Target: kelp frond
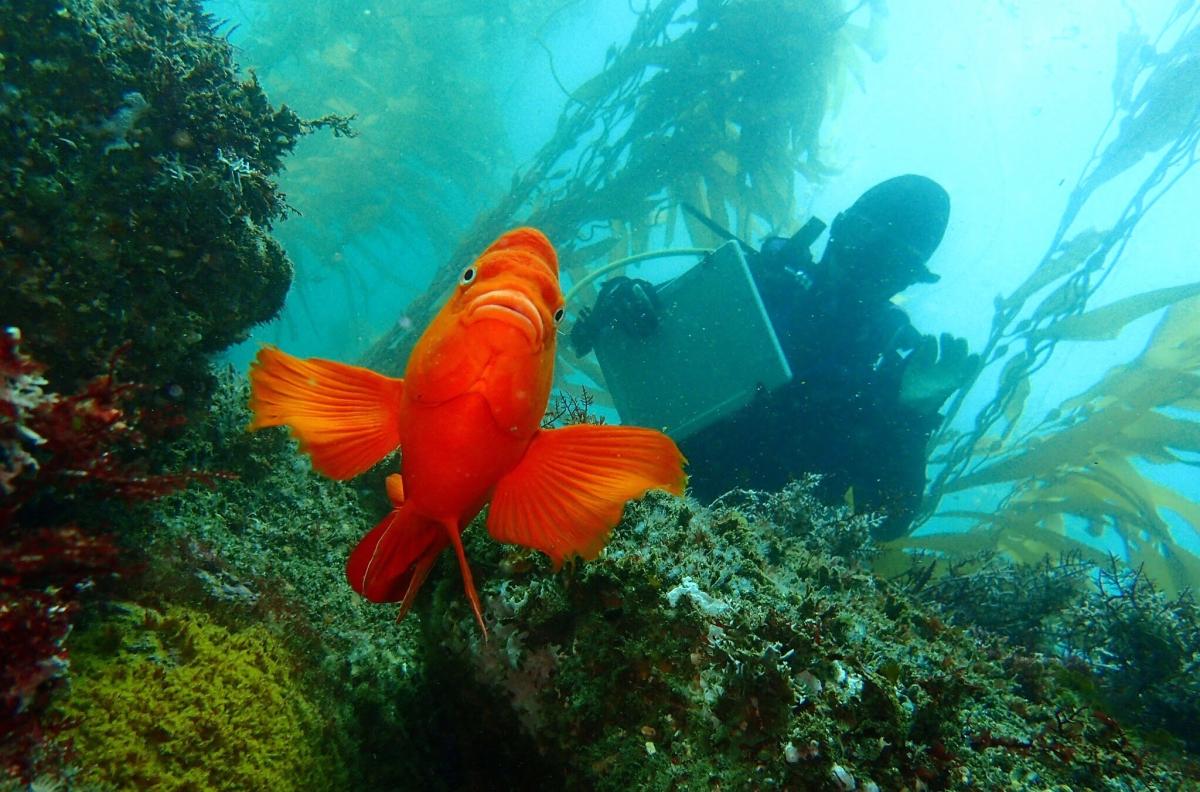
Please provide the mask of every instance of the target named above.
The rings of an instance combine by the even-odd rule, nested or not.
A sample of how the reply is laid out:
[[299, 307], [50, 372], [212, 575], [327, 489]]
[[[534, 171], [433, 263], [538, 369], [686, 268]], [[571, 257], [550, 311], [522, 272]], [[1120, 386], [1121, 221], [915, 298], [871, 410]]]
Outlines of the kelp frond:
[[[1135, 28], [1120, 39], [1112, 117], [1070, 197], [1047, 253], [1012, 295], [997, 298], [991, 331], [983, 352], [985, 368], [1000, 367], [994, 396], [976, 416], [969, 432], [949, 428], [978, 378], [951, 401], [943, 431], [935, 438], [933, 459], [937, 469], [926, 499], [926, 520], [947, 495], [997, 505], [980, 511], [948, 510], [935, 515], [974, 525], [967, 533], [912, 536], [901, 544], [960, 556], [986, 549], [1001, 550], [1024, 562], [1077, 548], [1094, 555], [1098, 544], [1123, 551], [1125, 561], [1142, 566], [1160, 587], [1172, 592], [1200, 581], [1200, 559], [1181, 545], [1176, 531], [1200, 532], [1200, 505], [1152, 476], [1165, 465], [1196, 465], [1200, 448], [1200, 281], [1136, 294], [1094, 309], [1089, 301], [1123, 258], [1125, 247], [1141, 219], [1196, 164], [1200, 148], [1200, 10], [1181, 3], [1155, 44], [1173, 37], [1175, 43], [1158, 53]], [[1030, 425], [1024, 410], [1036, 374], [1047, 366], [1060, 343], [1110, 341], [1134, 320], [1167, 309], [1139, 357], [1109, 370], [1103, 378]], [[1077, 215], [1097, 188], [1137, 165], [1147, 170], [1108, 230], [1075, 229]], [[1136, 55], [1129, 54], [1132, 40], [1141, 42]]]
[[[678, 208], [686, 201], [745, 239], [767, 230], [785, 231], [801, 222], [794, 196], [798, 176], [814, 179], [822, 175], [819, 130], [845, 80], [855, 70], [860, 45], [878, 47], [878, 35], [852, 25], [842, 0], [814, 0], [802, 4], [780, 0], [729, 0], [697, 4], [666, 0], [645, 7], [627, 43], [610, 49], [603, 71], [571, 90], [553, 136], [529, 165], [514, 175], [509, 194], [479, 219], [436, 274], [430, 289], [405, 311], [412, 326], [394, 328], [367, 356], [367, 364], [385, 369], [404, 359], [403, 353], [461, 267], [505, 228], [522, 222], [544, 229], [558, 246], [565, 283], [579, 283], [595, 266], [649, 249], [652, 235], [657, 244], [679, 244], [672, 236], [684, 228], [694, 246], [715, 244], [713, 233]], [[601, 382], [594, 363], [568, 357], [560, 372], [576, 367]], [[594, 297], [593, 286], [581, 298]]]

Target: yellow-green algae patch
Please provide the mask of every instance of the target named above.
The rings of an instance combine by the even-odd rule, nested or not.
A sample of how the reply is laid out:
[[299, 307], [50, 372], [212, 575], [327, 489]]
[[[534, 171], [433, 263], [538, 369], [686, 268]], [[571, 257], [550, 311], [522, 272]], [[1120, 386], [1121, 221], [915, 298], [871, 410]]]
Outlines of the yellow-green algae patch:
[[73, 644], [73, 688], [62, 706], [63, 714], [79, 723], [67, 736], [73, 740], [82, 780], [122, 789], [191, 790], [331, 789], [344, 787], [346, 773], [334, 740], [323, 733], [329, 720], [300, 677], [296, 659], [282, 641], [261, 624], [229, 629], [202, 612], [174, 605], [161, 612], [136, 606], [121, 606], [121, 612], [87, 629]]

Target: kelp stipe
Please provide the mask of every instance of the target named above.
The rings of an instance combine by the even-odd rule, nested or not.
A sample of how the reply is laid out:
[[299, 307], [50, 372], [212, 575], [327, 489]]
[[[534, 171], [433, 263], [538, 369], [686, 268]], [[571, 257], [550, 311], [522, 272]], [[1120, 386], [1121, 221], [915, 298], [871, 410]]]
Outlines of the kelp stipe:
[[[367, 355], [366, 364], [384, 372], [415, 339], [415, 334], [475, 251], [516, 220], [544, 229], [558, 246], [565, 279], [574, 284], [596, 266], [646, 249], [652, 233], [661, 234], [669, 246], [679, 218], [697, 243], [716, 239], [687, 215], [677, 214], [680, 202], [689, 202], [739, 235], [749, 238], [757, 227], [781, 231], [800, 221], [793, 198], [797, 171], [814, 180], [826, 171], [819, 158], [818, 129], [846, 83], [856, 75], [858, 54], [874, 41], [871, 30], [848, 22], [841, 3], [825, 0], [799, 5], [770, 0], [705, 4], [694, 10], [680, 0], [666, 0], [642, 12], [627, 44], [610, 49], [603, 71], [570, 92], [554, 134], [529, 164], [514, 175], [510, 192], [478, 220], [438, 270], [429, 289], [408, 307], [408, 321], [387, 333]], [[560, 378], [574, 367], [600, 381], [594, 362], [567, 356], [559, 370]], [[761, 24], [769, 19], [776, 36], [761, 37]], [[746, 46], [759, 54], [752, 66], [744, 61]], [[711, 87], [701, 95], [690, 88], [702, 83]]]
[[[1200, 559], [1177, 544], [1164, 510], [1195, 529], [1200, 526], [1200, 507], [1179, 492], [1152, 479], [1147, 467], [1185, 462], [1200, 446], [1196, 409], [1200, 399], [1200, 281], [1131, 296], [1092, 310], [1087, 304], [1119, 262], [1139, 221], [1195, 165], [1200, 137], [1200, 82], [1192, 77], [1200, 67], [1200, 11], [1180, 5], [1155, 41], [1156, 46], [1173, 37], [1175, 44], [1156, 54], [1135, 29], [1119, 40], [1112, 115], [1076, 185], [1047, 252], [1025, 281], [1007, 298], [997, 297], [991, 331], [983, 351], [984, 369], [1001, 366], [995, 393], [966, 432], [950, 428], [980, 376], [951, 400], [942, 430], [933, 443], [936, 472], [927, 494], [924, 520], [930, 519], [945, 496], [975, 488], [1004, 487], [998, 505], [989, 511], [947, 510], [935, 516], [969, 520], [975, 526], [968, 533], [912, 536], [901, 544], [959, 555], [996, 547], [1023, 561], [1038, 561], [1044, 554], [1082, 548], [1094, 557], [1099, 553], [1079, 540], [1076, 526], [1092, 537], [1115, 537], [1131, 564], [1142, 564], [1158, 585], [1172, 592], [1200, 580]], [[1114, 338], [1129, 322], [1163, 308], [1169, 308], [1139, 358], [1111, 369], [1098, 383], [1062, 403], [1034, 424], [1022, 421], [1035, 374], [1048, 364], [1061, 341], [1101, 341]], [[1077, 229], [1076, 219], [1097, 188], [1151, 156], [1158, 157], [1107, 230]], [[1046, 295], [1032, 308], [1029, 300], [1047, 289]], [[1135, 54], [1130, 54], [1130, 40], [1142, 41]]]

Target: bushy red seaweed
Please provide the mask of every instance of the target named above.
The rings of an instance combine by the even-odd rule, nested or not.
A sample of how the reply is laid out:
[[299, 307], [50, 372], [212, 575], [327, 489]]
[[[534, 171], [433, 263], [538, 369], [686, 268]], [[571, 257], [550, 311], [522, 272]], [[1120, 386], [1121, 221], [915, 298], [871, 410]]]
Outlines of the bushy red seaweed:
[[100, 498], [147, 499], [167, 494], [204, 475], [191, 473], [164, 475], [147, 473], [130, 460], [130, 453], [144, 447], [146, 440], [139, 428], [144, 417], [139, 410], [127, 411], [126, 403], [137, 387], [117, 380], [112, 370], [91, 380], [80, 392], [66, 396], [44, 391], [43, 365], [20, 351], [20, 333], [15, 327], [0, 330], [0, 657], [0, 766], [6, 774], [28, 781], [41, 763], [51, 760], [47, 739], [60, 725], [46, 720], [45, 709], [53, 691], [61, 685], [68, 667], [65, 643], [84, 592], [101, 580], [117, 577], [119, 560], [114, 537], [87, 518], [89, 504]]

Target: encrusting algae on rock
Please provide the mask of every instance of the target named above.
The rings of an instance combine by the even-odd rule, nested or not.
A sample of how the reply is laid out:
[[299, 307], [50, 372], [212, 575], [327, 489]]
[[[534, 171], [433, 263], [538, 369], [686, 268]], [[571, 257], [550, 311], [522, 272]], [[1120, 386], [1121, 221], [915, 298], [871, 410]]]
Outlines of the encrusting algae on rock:
[[681, 789], [1177, 789], [1200, 782], [1195, 770], [1157, 753], [1079, 691], [1067, 686], [1060, 662], [1014, 650], [1002, 642], [952, 626], [897, 585], [870, 573], [869, 520], [823, 507], [803, 482], [777, 495], [734, 493], [709, 508], [653, 495], [631, 508], [602, 557], [556, 578], [546, 574], [528, 554], [470, 539], [467, 544], [486, 582], [479, 591], [492, 638], [483, 641], [441, 577], [430, 607], [421, 610], [430, 666], [458, 681], [447, 709], [508, 724], [496, 728], [528, 739], [465, 746], [463, 752], [493, 766], [520, 766], [503, 752], [512, 744], [543, 758], [542, 780], [574, 789]]
[[114, 605], [112, 613], [77, 637], [73, 654], [73, 690], [61, 705], [62, 713], [79, 725], [65, 734], [73, 743], [82, 780], [122, 789], [193, 790], [275, 790], [343, 788], [346, 778], [341, 742], [336, 734], [326, 733], [327, 713], [299, 675], [297, 659], [264, 625], [228, 629], [200, 611], [173, 605], [161, 611], [133, 605]]

